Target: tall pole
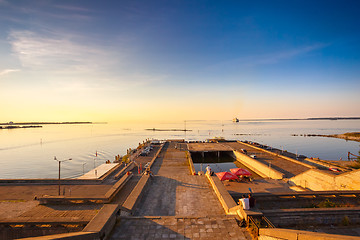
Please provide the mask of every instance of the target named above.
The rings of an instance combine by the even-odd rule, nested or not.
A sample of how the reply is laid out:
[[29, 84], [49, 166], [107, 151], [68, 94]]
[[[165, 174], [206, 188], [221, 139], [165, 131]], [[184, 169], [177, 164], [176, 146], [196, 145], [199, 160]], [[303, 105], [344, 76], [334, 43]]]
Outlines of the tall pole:
[[56, 162], [57, 160], [59, 165], [58, 180], [58, 194], [60, 197], [61, 182], [61, 174], [60, 176], [61, 168], [61, 162], [72, 160], [72, 158], [67, 159], [63, 160], [58, 160], [55, 155], [54, 159]]
[[59, 167], [58, 182], [58, 194], [60, 197], [60, 186], [61, 184], [60, 179], [60, 175], [61, 161], [58, 161]]

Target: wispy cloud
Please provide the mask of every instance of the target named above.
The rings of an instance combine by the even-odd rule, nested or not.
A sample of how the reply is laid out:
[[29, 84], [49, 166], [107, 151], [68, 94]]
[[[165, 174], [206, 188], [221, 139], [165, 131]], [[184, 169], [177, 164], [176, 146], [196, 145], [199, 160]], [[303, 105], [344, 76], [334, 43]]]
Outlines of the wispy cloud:
[[[325, 47], [329, 45], [327, 44], [313, 44], [315, 45], [306, 46], [302, 47], [273, 53], [260, 55], [257, 55], [246, 58], [246, 66], [253, 66], [260, 65], [275, 64], [280, 62], [284, 60], [288, 60], [308, 53]], [[243, 61], [245, 63], [245, 59], [238, 59]]]
[[1, 71], [0, 72], [0, 77], [11, 73], [20, 71], [20, 69], [5, 69]]
[[69, 10], [67, 11], [83, 12], [93, 12], [93, 10], [87, 8], [71, 5], [56, 5], [55, 7], [60, 9]]
[[314, 51], [327, 47], [330, 44], [314, 44], [312, 45], [304, 46], [296, 48], [281, 50], [283, 51], [272, 52], [268, 53], [258, 54], [244, 56], [234, 59], [232, 59], [218, 63], [214, 65], [209, 66], [208, 68], [213, 69], [218, 69], [226, 67], [246, 68], [259, 66], [262, 65], [268, 65], [277, 64], [282, 62], [286, 60], [287, 61], [298, 57], [303, 56]]
[[136, 68], [130, 69], [126, 67], [131, 58], [125, 50], [123, 52], [121, 46], [112, 46], [96, 45], [86, 42], [86, 39], [80, 35], [74, 35], [62, 32], [41, 34], [36, 32], [28, 31], [11, 31], [9, 38], [13, 53], [20, 61], [25, 71], [29, 70], [32, 71], [41, 72], [50, 76], [53, 81], [52, 85], [57, 89], [64, 91], [72, 91], [78, 89], [85, 91], [106, 90], [118, 89], [115, 91], [121, 91], [157, 83], [165, 80], [168, 76], [162, 75], [147, 74]]
[[13, 52], [19, 59], [24, 67], [51, 70], [62, 68], [63, 69], [78, 69], [76, 70], [85, 69], [93, 69], [98, 66], [95, 59], [105, 60], [106, 52], [98, 48], [98, 47], [83, 43], [82, 44], [73, 39], [69, 35], [63, 34], [42, 35], [31, 31], [11, 31], [9, 39]]

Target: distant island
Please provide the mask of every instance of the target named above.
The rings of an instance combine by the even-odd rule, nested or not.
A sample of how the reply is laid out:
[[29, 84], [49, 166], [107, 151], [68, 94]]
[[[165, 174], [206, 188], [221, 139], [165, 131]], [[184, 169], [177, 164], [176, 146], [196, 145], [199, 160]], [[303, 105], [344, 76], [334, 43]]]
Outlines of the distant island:
[[326, 117], [320, 118], [320, 117], [318, 118], [297, 118], [279, 119], [239, 119], [239, 121], [284, 121], [305, 120], [360, 120], [360, 117]]
[[0, 123], [0, 126], [9, 125], [42, 125], [59, 124], [93, 124], [93, 122], [9, 122], [5, 123]]
[[10, 129], [29, 128], [40, 128], [44, 127], [41, 125], [50, 125], [69, 124], [95, 124], [92, 122], [9, 122], [5, 123], [0, 123], [0, 129]]
[[152, 128], [150, 129], [146, 129], [144, 130], [151, 131], [184, 131], [184, 132], [188, 131], [192, 131], [193, 130], [183, 129], [160, 129]]
[[0, 126], [0, 129], [10, 129], [25, 128], [42, 128], [42, 126], [40, 125], [31, 125], [23, 126], [15, 125], [17, 126], [11, 125], [9, 126]]
[[360, 142], [360, 132], [348, 132], [350, 133], [338, 134], [323, 135], [321, 134], [302, 134], [300, 135], [296, 134], [292, 134], [292, 136], [297, 136], [314, 137], [325, 137], [338, 138], [347, 140], [356, 141]]

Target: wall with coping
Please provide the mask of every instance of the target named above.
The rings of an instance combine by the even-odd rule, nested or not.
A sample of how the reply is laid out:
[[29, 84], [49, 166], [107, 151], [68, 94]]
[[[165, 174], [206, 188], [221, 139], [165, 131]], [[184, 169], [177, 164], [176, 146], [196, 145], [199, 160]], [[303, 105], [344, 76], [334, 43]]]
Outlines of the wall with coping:
[[125, 175], [118, 181], [106, 192], [105, 197], [107, 200], [107, 202], [111, 202], [112, 200], [115, 196], [125, 185], [129, 180], [130, 179], [131, 179], [133, 175], [132, 173], [128, 175], [127, 174]]
[[359, 217], [360, 207], [347, 207], [345, 208], [308, 208], [288, 209], [262, 210], [263, 214], [277, 227], [284, 227], [302, 225], [306, 226], [310, 223], [316, 225], [323, 225], [327, 226], [332, 225], [341, 225], [346, 216], [351, 224], [360, 224], [360, 215]]
[[132, 215], [135, 209], [136, 205], [140, 200], [148, 184], [150, 177], [150, 175], [143, 175], [133, 190], [127, 198], [124, 203], [122, 209], [126, 211], [127, 212], [122, 212], [122, 214], [127, 215]]
[[321, 191], [342, 190], [360, 190], [360, 169], [346, 173], [338, 175], [333, 174], [329, 172], [315, 169], [312, 169], [293, 177], [289, 179], [289, 183], [293, 184], [315, 191]]
[[283, 179], [284, 174], [272, 168], [267, 165], [260, 162], [238, 151], [234, 150], [233, 152], [235, 156], [237, 161], [238, 161], [247, 167], [261, 176], [265, 178], [266, 177], [274, 179]]
[[118, 179], [123, 176], [126, 172], [131, 171], [135, 166], [134, 162], [130, 162], [129, 164], [117, 173], [114, 177], [114, 179]]
[[119, 204], [105, 204], [99, 212], [86, 226], [81, 232], [68, 233], [49, 235], [36, 237], [24, 238], [22, 239], [33, 240], [46, 240], [50, 239], [55, 240], [55, 239], [78, 240], [84, 240], [105, 239], [108, 237], [116, 223], [117, 218], [119, 211]]
[[309, 240], [313, 239], [322, 240], [359, 240], [360, 238], [360, 237], [350, 236], [340, 235], [321, 233], [306, 231], [288, 229], [272, 228], [260, 228], [259, 233], [259, 240], [284, 240], [282, 239], [291, 240]]
[[282, 158], [289, 161], [293, 162], [297, 164], [299, 164], [312, 169], [316, 168], [316, 167], [302, 162], [300, 161], [286, 156], [272, 152], [262, 148], [254, 146], [254, 145], [246, 143], [240, 141], [236, 141], [242, 144], [247, 145], [247, 146], [258, 150], [269, 154], [275, 156]]
[[217, 176], [210, 176], [209, 174], [205, 174], [205, 175], [208, 179], [214, 191], [218, 198], [226, 213], [227, 214], [235, 215], [237, 214], [238, 206], [231, 196], [225, 188], [223, 184], [218, 178]]
[[196, 173], [195, 169], [191, 155], [192, 154], [188, 151], [186, 151], [186, 156], [188, 160], [189, 164], [190, 171], [192, 175], [196, 175]]

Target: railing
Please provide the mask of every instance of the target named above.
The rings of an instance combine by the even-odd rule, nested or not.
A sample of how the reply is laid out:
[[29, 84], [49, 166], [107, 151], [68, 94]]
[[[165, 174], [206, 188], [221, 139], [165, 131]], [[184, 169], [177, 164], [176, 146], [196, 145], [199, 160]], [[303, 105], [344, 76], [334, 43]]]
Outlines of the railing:
[[248, 219], [247, 225], [254, 239], [257, 239], [259, 235], [259, 229], [262, 228], [275, 228], [275, 226], [264, 216], [259, 217], [255, 217], [249, 216]]

